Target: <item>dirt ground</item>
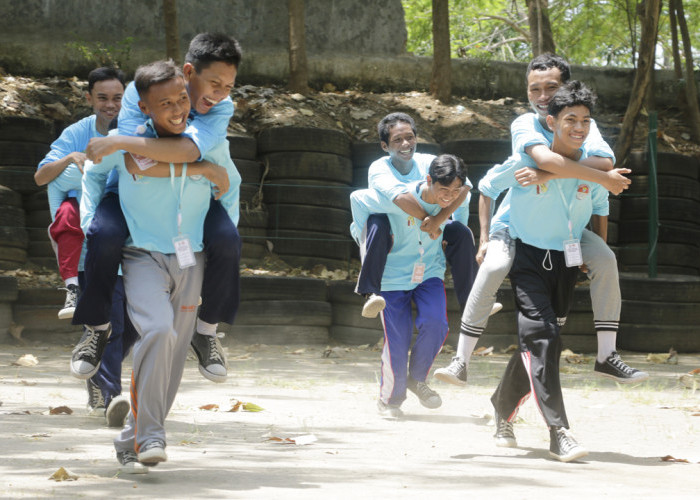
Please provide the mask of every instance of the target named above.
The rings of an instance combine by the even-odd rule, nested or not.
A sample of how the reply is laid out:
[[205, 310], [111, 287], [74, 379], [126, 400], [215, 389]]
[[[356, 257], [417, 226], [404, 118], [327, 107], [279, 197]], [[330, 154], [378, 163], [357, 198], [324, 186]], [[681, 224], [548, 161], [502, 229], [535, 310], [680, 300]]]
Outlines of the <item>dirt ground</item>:
[[[680, 385], [678, 376], [700, 366], [700, 355], [680, 355], [677, 365], [648, 363], [645, 355], [624, 354], [629, 363], [652, 373], [651, 379], [636, 386], [621, 386], [593, 375], [591, 363], [563, 364], [562, 375], [566, 405], [574, 434], [591, 453], [579, 462], [564, 464], [548, 458], [548, 433], [532, 402], [526, 403], [515, 426], [519, 447], [511, 450], [494, 446], [490, 398], [508, 358], [505, 354], [472, 358], [469, 387], [461, 388], [432, 381], [444, 401], [441, 409], [425, 410], [410, 393], [404, 405], [405, 419], [384, 421], [376, 413], [380, 351], [365, 348], [336, 348], [324, 355], [325, 348], [302, 346], [244, 346], [229, 344], [230, 375], [227, 384], [213, 384], [200, 377], [194, 360], [189, 360], [178, 397], [167, 421], [169, 461], [143, 475], [120, 475], [111, 442], [118, 431], [104, 427], [103, 418], [87, 416], [85, 385], [68, 374], [69, 345], [44, 343], [24, 346], [2, 345], [0, 357], [0, 498], [17, 498], [405, 498], [484, 498], [488, 495], [503, 498], [696, 498], [700, 487], [700, 393]], [[228, 412], [235, 400], [253, 403], [265, 409], [259, 412]], [[310, 435], [317, 440], [307, 445], [279, 444], [269, 438], [292, 438]], [[62, 466], [78, 476], [75, 481], [56, 482], [48, 478]], [[12, 364], [25, 354], [36, 356], [38, 364], [29, 368]], [[49, 408], [66, 405], [74, 411], [71, 415], [49, 415]], [[450, 353], [441, 353], [433, 367], [448, 364]], [[203, 410], [200, 406], [218, 404], [219, 411]], [[668, 455], [689, 463], [661, 460]]]

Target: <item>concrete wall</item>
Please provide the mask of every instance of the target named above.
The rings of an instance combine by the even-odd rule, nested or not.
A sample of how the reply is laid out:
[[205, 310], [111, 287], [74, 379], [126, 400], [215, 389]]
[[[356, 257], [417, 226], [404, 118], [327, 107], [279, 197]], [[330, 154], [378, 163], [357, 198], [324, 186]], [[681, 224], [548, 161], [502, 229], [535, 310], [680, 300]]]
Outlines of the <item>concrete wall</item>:
[[[76, 50], [68, 47], [65, 43], [81, 40], [88, 44], [98, 41], [107, 46], [114, 45], [130, 36], [134, 38], [130, 58], [123, 67], [130, 72], [138, 65], [165, 56], [161, 0], [115, 0], [111, 2], [92, 0], [0, 0], [0, 66], [12, 74], [85, 76], [94, 65], [85, 61]], [[306, 0], [307, 49], [309, 54], [311, 83], [318, 88], [329, 81], [339, 88], [357, 87], [373, 91], [399, 91], [428, 89], [432, 59], [405, 55], [406, 29], [400, 0]], [[201, 31], [223, 31], [238, 37], [244, 49], [244, 59], [239, 72], [238, 83], [285, 84], [288, 78], [287, 38], [288, 34], [287, 0], [179, 0], [178, 7], [181, 47], [183, 54], [192, 36]], [[477, 98], [523, 97], [525, 64], [453, 59], [454, 94]], [[626, 107], [634, 76], [633, 70], [574, 67], [573, 76], [588, 83], [597, 91], [604, 105], [620, 109]], [[658, 106], [673, 106], [677, 93], [671, 71], [658, 71], [656, 75], [656, 100]]]

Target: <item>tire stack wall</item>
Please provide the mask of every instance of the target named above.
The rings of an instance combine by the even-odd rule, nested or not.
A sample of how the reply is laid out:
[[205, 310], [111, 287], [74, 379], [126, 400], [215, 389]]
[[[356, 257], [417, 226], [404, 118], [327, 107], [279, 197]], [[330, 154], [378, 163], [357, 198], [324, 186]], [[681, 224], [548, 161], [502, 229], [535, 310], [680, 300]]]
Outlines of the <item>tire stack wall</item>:
[[241, 262], [245, 265], [255, 265], [266, 253], [265, 245], [267, 221], [267, 212], [261, 196], [261, 186], [264, 167], [262, 163], [256, 159], [257, 147], [257, 141], [253, 137], [237, 135], [230, 135], [228, 138], [231, 156], [241, 177], [240, 200], [240, 216], [238, 227], [242, 242]]
[[284, 277], [241, 276], [241, 300], [238, 313], [233, 326], [220, 323], [219, 330], [227, 333], [225, 340], [248, 344], [327, 344], [329, 337], [329, 328], [331, 324], [331, 305], [326, 299], [326, 282], [318, 279], [298, 277], [292, 278]]
[[475, 241], [479, 240], [480, 229], [478, 219], [478, 183], [493, 165], [504, 162], [511, 154], [511, 142], [507, 140], [466, 139], [441, 143], [442, 153], [452, 154], [461, 158], [468, 167], [468, 176], [473, 186], [470, 207], [469, 226], [474, 235]]
[[42, 190], [24, 197], [24, 206], [27, 216], [27, 231], [29, 236], [28, 255], [28, 260], [34, 264], [54, 270], [58, 269], [56, 257], [48, 233], [48, 228], [51, 223], [51, 218], [46, 189]]
[[[657, 164], [659, 219], [657, 255], [657, 268], [660, 273], [695, 275], [700, 274], [700, 187], [699, 177], [700, 163], [697, 158], [671, 153], [659, 153]], [[621, 271], [643, 272], [647, 269], [649, 225], [649, 199], [648, 195], [649, 183], [649, 169], [646, 153], [636, 152], [630, 156], [630, 167], [633, 171], [631, 187], [622, 195], [621, 202], [619, 233], [619, 263]]]
[[292, 265], [310, 268], [320, 264], [332, 269], [347, 268], [351, 253], [349, 195], [352, 178], [352, 164], [350, 158], [350, 140], [345, 133], [333, 130], [294, 127], [265, 129], [258, 137], [258, 152], [265, 165], [266, 172], [263, 193], [268, 212], [267, 235], [273, 246], [273, 252]]
[[0, 269], [14, 269], [23, 265], [27, 258], [28, 234], [25, 225], [25, 214], [22, 205], [22, 198], [20, 194], [7, 187], [0, 185]]
[[4, 276], [0, 275], [0, 335], [2, 336], [9, 331], [8, 330], [13, 321], [13, 316], [12, 303], [16, 301], [18, 294], [17, 279], [13, 276]]
[[700, 352], [700, 332], [697, 327], [700, 322], [700, 277], [687, 275], [661, 275], [653, 280], [640, 273], [622, 273], [620, 279], [622, 298], [622, 309], [620, 331], [618, 337], [618, 346], [624, 350], [655, 352], [666, 352], [672, 347], [679, 352]]
[[82, 331], [80, 326], [71, 324], [70, 320], [59, 320], [57, 315], [65, 300], [65, 292], [56, 288], [32, 288], [20, 290], [17, 300], [13, 305], [13, 322], [24, 326], [22, 337], [30, 340], [45, 333], [58, 334], [76, 333]]

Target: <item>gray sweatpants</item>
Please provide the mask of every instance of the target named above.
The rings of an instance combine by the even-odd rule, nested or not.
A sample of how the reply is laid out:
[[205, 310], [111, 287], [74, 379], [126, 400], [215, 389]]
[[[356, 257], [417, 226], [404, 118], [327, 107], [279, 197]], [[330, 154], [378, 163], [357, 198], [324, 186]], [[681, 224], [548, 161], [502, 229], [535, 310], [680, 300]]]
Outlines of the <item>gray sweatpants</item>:
[[140, 336], [133, 349], [133, 368], [131, 384], [131, 409], [125, 426], [114, 442], [117, 451], [137, 450], [143, 445], [154, 440], [166, 443], [164, 425], [166, 417], [174, 401], [184, 369], [188, 349], [195, 327], [198, 300], [201, 290], [204, 266], [204, 256], [202, 252], [195, 253], [197, 265], [184, 269], [180, 269], [175, 255], [127, 247], [123, 252], [123, 271], [128, 314]]
[[[515, 253], [515, 246], [507, 228], [491, 234], [484, 260], [479, 269], [461, 319], [461, 332], [473, 337], [479, 337], [485, 328], [499, 288], [511, 268]], [[596, 331], [618, 331], [621, 306], [621, 297], [616, 257], [604, 240], [590, 230], [584, 229], [581, 238], [581, 247], [583, 260], [588, 269], [588, 275], [591, 280], [590, 290], [595, 327]]]

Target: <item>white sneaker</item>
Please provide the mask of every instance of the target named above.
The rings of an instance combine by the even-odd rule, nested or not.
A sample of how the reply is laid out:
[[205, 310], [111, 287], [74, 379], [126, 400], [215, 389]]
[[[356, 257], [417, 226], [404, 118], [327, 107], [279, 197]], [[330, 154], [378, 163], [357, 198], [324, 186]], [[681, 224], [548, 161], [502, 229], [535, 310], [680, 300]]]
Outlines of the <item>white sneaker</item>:
[[382, 296], [375, 294], [368, 294], [365, 303], [362, 310], [362, 316], [366, 318], [376, 318], [379, 313], [384, 310], [386, 304], [385, 300]]

